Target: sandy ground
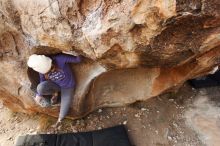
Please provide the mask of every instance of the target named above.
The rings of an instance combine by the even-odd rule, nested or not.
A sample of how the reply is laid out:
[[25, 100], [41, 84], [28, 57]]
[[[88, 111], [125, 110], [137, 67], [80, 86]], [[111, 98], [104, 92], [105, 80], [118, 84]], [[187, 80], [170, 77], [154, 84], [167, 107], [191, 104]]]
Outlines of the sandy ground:
[[220, 87], [215, 87], [197, 90], [191, 88], [189, 85], [185, 84], [177, 93], [170, 93], [150, 99], [145, 102], [138, 102], [126, 107], [100, 109], [81, 119], [73, 121], [69, 120], [65, 120], [62, 126], [57, 129], [50, 128], [51, 126], [57, 119], [40, 115], [34, 115], [30, 116], [19, 113], [13, 113], [5, 107], [0, 106], [0, 146], [13, 146], [17, 136], [26, 134], [47, 133], [61, 133], [70, 132], [87, 131], [105, 128], [120, 124], [124, 124], [125, 125], [132, 144], [136, 146], [205, 146], [203, 145], [212, 146], [220, 146]]

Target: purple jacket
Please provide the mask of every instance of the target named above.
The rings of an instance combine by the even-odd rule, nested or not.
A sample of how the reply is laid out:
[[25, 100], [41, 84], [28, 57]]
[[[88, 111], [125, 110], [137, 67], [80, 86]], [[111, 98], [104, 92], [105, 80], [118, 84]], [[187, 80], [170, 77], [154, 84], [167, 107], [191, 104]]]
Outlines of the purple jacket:
[[[75, 78], [70, 66], [69, 63], [77, 63], [81, 62], [81, 58], [79, 56], [75, 56], [64, 54], [60, 54], [58, 55], [57, 55], [50, 57], [53, 61], [53, 63], [55, 63], [58, 68], [58, 70], [54, 72], [50, 72], [48, 75], [49, 80], [53, 81], [55, 83], [61, 87], [62, 88], [74, 88], [75, 86]], [[40, 82], [44, 81], [46, 80], [44, 75], [39, 73], [40, 77]]]

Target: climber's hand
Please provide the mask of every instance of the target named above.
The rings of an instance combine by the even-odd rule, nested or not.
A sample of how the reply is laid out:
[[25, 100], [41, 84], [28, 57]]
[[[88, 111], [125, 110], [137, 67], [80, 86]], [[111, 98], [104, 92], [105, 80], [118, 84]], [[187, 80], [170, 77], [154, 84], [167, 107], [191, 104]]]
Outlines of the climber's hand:
[[62, 53], [76, 56], [80, 56], [78, 55], [80, 54], [75, 51], [62, 51]]

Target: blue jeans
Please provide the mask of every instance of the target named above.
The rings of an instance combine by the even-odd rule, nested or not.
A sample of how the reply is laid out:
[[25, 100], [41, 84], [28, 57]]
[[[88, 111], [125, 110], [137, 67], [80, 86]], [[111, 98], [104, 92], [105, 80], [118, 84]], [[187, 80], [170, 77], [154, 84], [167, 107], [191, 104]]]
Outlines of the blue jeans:
[[74, 88], [62, 88], [53, 82], [51, 81], [44, 81], [39, 84], [38, 84], [37, 88], [37, 92], [41, 95], [51, 95], [55, 93], [56, 92], [61, 92], [61, 103], [60, 107], [59, 120], [63, 120], [64, 118], [68, 113], [69, 109], [71, 105], [72, 97], [74, 92]]

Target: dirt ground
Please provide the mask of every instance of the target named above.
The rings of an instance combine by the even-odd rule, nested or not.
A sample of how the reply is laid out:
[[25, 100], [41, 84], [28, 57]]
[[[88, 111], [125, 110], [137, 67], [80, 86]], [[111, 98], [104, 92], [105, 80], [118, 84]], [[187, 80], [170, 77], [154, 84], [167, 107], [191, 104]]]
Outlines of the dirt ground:
[[57, 119], [41, 115], [33, 115], [31, 116], [20, 113], [13, 113], [9, 110], [1, 105], [0, 108], [0, 146], [13, 146], [16, 140], [17, 136], [26, 134], [47, 133], [59, 133], [85, 131], [95, 130], [109, 127], [120, 124], [124, 124], [125, 125], [132, 144], [136, 146], [216, 146], [220, 146], [220, 87], [215, 87], [197, 90], [194, 89], [186, 83], [178, 92], [165, 94], [157, 97], [152, 98], [144, 102], [139, 102], [125, 107], [100, 109], [81, 119], [73, 121], [69, 120], [65, 120], [62, 126], [57, 129], [50, 128]]

